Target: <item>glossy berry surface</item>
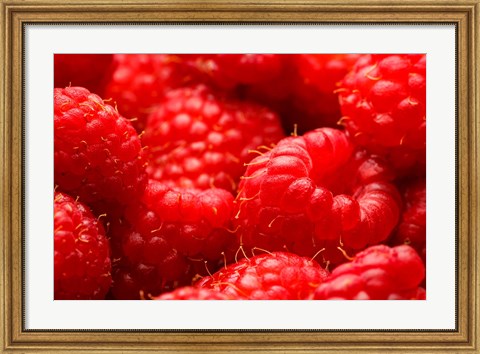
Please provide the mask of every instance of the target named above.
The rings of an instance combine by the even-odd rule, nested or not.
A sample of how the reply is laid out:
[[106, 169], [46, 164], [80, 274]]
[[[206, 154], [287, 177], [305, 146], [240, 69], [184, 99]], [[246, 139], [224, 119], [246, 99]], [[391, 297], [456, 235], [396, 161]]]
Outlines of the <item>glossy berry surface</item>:
[[[80, 198], [81, 201], [102, 212], [106, 211], [104, 205], [126, 205], [139, 197], [143, 191], [147, 179], [142, 158], [142, 148], [140, 140], [135, 130], [128, 120], [119, 115], [115, 108], [107, 104], [98, 96], [81, 87], [68, 87], [63, 89], [59, 88], [54, 90], [54, 178], [59, 190]], [[96, 208], [100, 203], [102, 207]]]
[[312, 295], [315, 288], [328, 276], [328, 272], [314, 261], [294, 254], [282, 252], [276, 252], [269, 254], [260, 254], [249, 258], [245, 258], [220, 270], [211, 276], [205, 276], [194, 286], [209, 289], [213, 289], [221, 293], [234, 298], [249, 300], [299, 300], [306, 299]]
[[113, 60], [114, 69], [109, 80], [106, 88], [105, 97], [112, 100], [119, 108], [120, 113], [132, 121], [132, 123], [139, 133], [145, 128], [148, 116], [152, 113], [159, 104], [163, 96], [168, 90], [186, 85], [195, 81], [195, 79], [184, 62], [187, 61], [188, 55], [150, 54], [115, 54]]
[[51, 58], [54, 63], [54, 88], [55, 299], [203, 300], [426, 299], [426, 54], [267, 53], [167, 53], [133, 54], [57, 54]]
[[400, 221], [393, 236], [388, 243], [394, 245], [407, 244], [414, 248], [421, 257], [425, 260], [426, 254], [426, 179], [420, 179], [407, 182], [402, 187], [402, 194], [404, 202], [404, 208], [401, 215]]
[[271, 150], [251, 161], [239, 187], [239, 193], [236, 199], [236, 214], [234, 219], [240, 244], [244, 246], [247, 251], [256, 247], [270, 251], [280, 251], [285, 250], [301, 255], [311, 257], [324, 248], [322, 255], [326, 262], [336, 264], [346, 260], [345, 251], [358, 251], [371, 244], [379, 243], [387, 238], [398, 221], [401, 204], [400, 197], [395, 186], [388, 182], [392, 177], [387, 168], [383, 165], [381, 160], [362, 152], [356, 152], [347, 135], [342, 131], [330, 128], [322, 128], [309, 132], [302, 136], [285, 138]]
[[267, 108], [249, 102], [235, 101], [220, 98], [205, 86], [201, 85], [193, 88], [183, 88], [170, 91], [157, 109], [149, 118], [142, 141], [147, 148], [149, 165], [146, 170], [151, 178], [174, 185], [204, 189], [215, 187], [235, 192], [240, 178], [245, 169], [244, 164], [252, 158], [250, 151], [262, 145], [271, 146], [284, 136], [278, 116]]
[[154, 296], [178, 286], [190, 284], [197, 273], [206, 273], [206, 269], [216, 270], [219, 264], [223, 264], [226, 256], [236, 241], [230, 229], [230, 222], [233, 206], [233, 196], [228, 192], [219, 188], [203, 190], [185, 189], [167, 186], [156, 181], [150, 180], [140, 203], [131, 206], [125, 211], [124, 218], [119, 221], [119, 225], [112, 225], [112, 240], [114, 244], [114, 255], [115, 259], [113, 292], [115, 297], [120, 299], [139, 298], [141, 294]]
[[295, 61], [294, 65], [297, 69], [298, 77], [293, 81], [292, 98], [293, 113], [290, 114], [291, 125], [297, 124], [299, 133], [304, 133], [315, 128], [329, 126], [335, 128], [342, 115], [336, 92], [338, 88], [338, 84], [353, 67], [360, 55], [356, 54], [300, 54], [293, 57]]
[[355, 255], [352, 261], [341, 265], [334, 269], [328, 279], [315, 290], [314, 299], [321, 300], [335, 299], [356, 300], [392, 300], [425, 299], [425, 290], [419, 287], [425, 275], [425, 270], [421, 259], [414, 249], [407, 245], [403, 245], [391, 248], [383, 244], [370, 247]]
[[54, 299], [62, 300], [104, 299], [111, 284], [111, 264], [109, 247], [103, 226], [86, 206], [66, 194], [55, 192], [54, 201]]
[[360, 56], [353, 69], [342, 81], [338, 90], [340, 106], [343, 117], [341, 123], [357, 143], [376, 153], [388, 158], [395, 167], [404, 173], [420, 166], [424, 168], [426, 144], [426, 56], [410, 54], [398, 55], [373, 54]]

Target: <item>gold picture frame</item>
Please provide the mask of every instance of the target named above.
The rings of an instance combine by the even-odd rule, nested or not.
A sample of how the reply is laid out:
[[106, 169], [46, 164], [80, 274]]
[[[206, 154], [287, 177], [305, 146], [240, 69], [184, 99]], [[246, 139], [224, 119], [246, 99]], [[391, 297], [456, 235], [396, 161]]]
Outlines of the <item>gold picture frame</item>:
[[[119, 353], [128, 352], [253, 352], [312, 353], [330, 352], [341, 353], [383, 353], [387, 350], [393, 353], [479, 353], [479, 290], [478, 217], [479, 213], [478, 182], [480, 120], [479, 73], [480, 60], [479, 51], [480, 0], [415, 0], [389, 3], [375, 0], [322, 1], [318, 0], [264, 0], [259, 4], [229, 0], [209, 1], [168, 0], [155, 3], [131, 0], [87, 0], [82, 2], [49, 0], [0, 0], [3, 37], [1, 49], [2, 93], [0, 97], [2, 143], [0, 148], [5, 167], [0, 170], [2, 185], [2, 214], [0, 245], [2, 252], [2, 266], [0, 282], [1, 350], [6, 353], [65, 352]], [[22, 73], [23, 23], [81, 22], [122, 23], [143, 22], [159, 22], [198, 23], [211, 22], [228, 24], [233, 22], [272, 23], [404, 23], [408, 24], [429, 23], [454, 23], [457, 29], [457, 155], [458, 161], [457, 204], [457, 329], [450, 331], [269, 331], [136, 331], [94, 330], [65, 331], [59, 330], [31, 331], [24, 329], [22, 224], [24, 219], [22, 180], [23, 104]]]

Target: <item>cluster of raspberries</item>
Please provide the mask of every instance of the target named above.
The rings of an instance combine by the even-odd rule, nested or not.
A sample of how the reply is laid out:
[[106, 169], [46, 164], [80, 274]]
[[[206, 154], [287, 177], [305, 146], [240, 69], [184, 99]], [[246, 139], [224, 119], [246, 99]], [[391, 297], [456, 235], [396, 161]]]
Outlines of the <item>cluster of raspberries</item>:
[[54, 69], [54, 299], [251, 300], [316, 300], [339, 299], [406, 300], [426, 298], [426, 56], [417, 54], [141, 54], [89, 55], [56, 55]]

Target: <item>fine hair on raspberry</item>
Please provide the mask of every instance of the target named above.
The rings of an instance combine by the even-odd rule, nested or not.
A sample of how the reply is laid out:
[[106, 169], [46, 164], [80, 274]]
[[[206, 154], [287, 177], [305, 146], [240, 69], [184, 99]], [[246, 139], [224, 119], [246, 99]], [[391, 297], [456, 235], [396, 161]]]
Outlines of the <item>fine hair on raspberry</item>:
[[106, 103], [98, 96], [81, 87], [68, 87], [54, 89], [54, 177], [58, 190], [71, 194], [89, 205], [98, 213], [106, 212], [113, 206], [126, 205], [139, 198], [145, 186], [147, 179], [144, 169], [143, 152], [140, 140], [135, 130], [127, 119], [123, 118], [114, 107]]
[[275, 252], [258, 254], [250, 258], [244, 258], [237, 262], [221, 269], [215, 274], [203, 278], [194, 285], [197, 287], [211, 289], [236, 299], [251, 300], [305, 300], [312, 296], [315, 289], [328, 277], [329, 273], [313, 260], [293, 254], [284, 252]]
[[114, 257], [119, 260], [114, 266], [114, 276], [113, 295], [119, 299], [139, 299], [142, 293], [146, 296], [157, 296], [161, 293], [169, 291], [179, 286], [189, 285], [197, 274], [206, 274], [210, 271], [214, 271], [224, 264], [237, 247], [231, 224], [233, 205], [233, 194], [219, 188], [202, 190], [172, 187], [150, 179], [140, 203], [127, 208], [123, 217], [112, 224], [110, 232], [114, 250]]
[[236, 207], [235, 224], [238, 229], [239, 242], [247, 249], [257, 247], [271, 251], [287, 251], [311, 257], [323, 249], [321, 256], [327, 263], [336, 264], [347, 261], [350, 253], [354, 253], [370, 245], [384, 241], [395, 227], [399, 218], [401, 199], [395, 186], [390, 182], [393, 177], [381, 160], [361, 151], [356, 151], [348, 136], [340, 130], [329, 128], [320, 128], [301, 136], [284, 138], [271, 150], [251, 161], [241, 182], [235, 203]]
[[203, 85], [198, 86], [182, 88], [170, 91], [161, 102], [160, 106], [149, 117], [142, 140], [143, 144], [147, 147], [149, 165], [147, 169], [150, 178], [166, 183], [183, 187], [205, 189], [215, 187], [235, 192], [241, 176], [245, 169], [244, 164], [254, 156], [251, 151], [256, 150], [261, 146], [268, 149], [284, 136], [279, 117], [272, 110], [254, 103], [236, 100], [220, 95]]
[[104, 228], [88, 207], [64, 193], [55, 192], [54, 199], [54, 299], [61, 300], [104, 299], [111, 285], [111, 264], [109, 243], [106, 237]]

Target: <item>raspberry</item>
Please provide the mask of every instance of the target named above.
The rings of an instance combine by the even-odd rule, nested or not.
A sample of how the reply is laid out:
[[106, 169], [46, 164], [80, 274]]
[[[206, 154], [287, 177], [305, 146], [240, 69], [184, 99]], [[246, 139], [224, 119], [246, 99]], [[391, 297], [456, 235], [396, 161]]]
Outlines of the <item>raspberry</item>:
[[358, 144], [365, 147], [370, 151], [386, 157], [400, 173], [406, 173], [414, 168], [424, 168], [426, 153], [426, 56], [409, 54], [403, 55], [380, 55], [375, 54], [361, 56], [350, 73], [343, 80], [338, 91], [340, 105], [343, 116], [341, 123]]
[[111, 283], [111, 270], [110, 251], [103, 227], [97, 220], [86, 206], [63, 193], [55, 192], [54, 199], [54, 294], [55, 300], [64, 299], [76, 300], [85, 299], [104, 299]]
[[335, 90], [339, 81], [349, 72], [359, 57], [359, 54], [301, 54], [296, 56], [296, 64], [300, 74], [305, 84], [309, 85], [313, 88], [317, 89], [319, 92], [333, 94], [333, 90]]
[[179, 87], [194, 81], [194, 75], [189, 71], [189, 66], [184, 63], [190, 55], [139, 54], [115, 54], [114, 59], [115, 69], [108, 83], [105, 96], [113, 99], [117, 104], [122, 115], [132, 119], [132, 123], [139, 133], [145, 128], [148, 115], [152, 112], [159, 103], [163, 95], [170, 89]]
[[215, 86], [225, 89], [231, 89], [243, 85], [251, 85], [264, 83], [281, 76], [284, 67], [283, 60], [284, 55], [276, 54], [206, 54], [204, 55], [197, 55], [189, 64], [208, 77]]
[[426, 250], [426, 183], [425, 179], [420, 179], [406, 184], [403, 191], [404, 207], [399, 224], [389, 243], [393, 245], [407, 244], [414, 248], [425, 262]]
[[[275, 91], [275, 86], [268, 85], [272, 79], [280, 79], [280, 75], [284, 75], [286, 66], [284, 62], [285, 55], [269, 54], [241, 54], [237, 55], [211, 54], [118, 54], [114, 56], [114, 71], [108, 83], [105, 97], [111, 97], [116, 102], [122, 115], [134, 119], [133, 124], [139, 133], [144, 129], [148, 115], [157, 107], [162, 96], [171, 89], [202, 83], [233, 94], [238, 89], [242, 90], [257, 85], [265, 85], [263, 93]], [[283, 82], [282, 80], [276, 80], [276, 84]]]
[[185, 286], [187, 287], [178, 288], [171, 292], [162, 294], [162, 295], [153, 298], [153, 300], [228, 300], [233, 298], [217, 291], [209, 289], [202, 288], [198, 288], [191, 286]]
[[281, 139], [284, 135], [277, 115], [266, 108], [249, 102], [231, 101], [217, 97], [205, 86], [201, 85], [193, 88], [183, 88], [170, 91], [157, 109], [150, 117], [142, 141], [148, 148], [149, 165], [147, 169], [150, 178], [180, 186], [204, 189], [215, 187], [235, 191], [237, 183], [245, 168], [243, 164], [251, 158], [250, 151], [261, 145], [271, 145]]
[[225, 262], [231, 248], [237, 248], [235, 238], [229, 230], [233, 206], [233, 196], [227, 191], [220, 189], [199, 190], [170, 187], [150, 179], [140, 203], [128, 207], [125, 211], [124, 219], [119, 221], [119, 225], [112, 225], [111, 233], [114, 246], [115, 263], [113, 292], [115, 297], [120, 299], [131, 298], [139, 298], [142, 292], [154, 296], [182, 285], [189, 285], [196, 273], [205, 273], [205, 267], [214, 270]]
[[213, 54], [186, 54], [168, 55], [126, 54], [114, 56], [115, 70], [106, 88], [106, 97], [111, 97], [117, 103], [121, 114], [134, 119], [133, 124], [140, 133], [145, 127], [148, 115], [157, 107], [162, 96], [170, 90], [194, 84], [204, 83], [222, 90], [227, 90], [232, 95], [236, 90], [257, 85], [265, 85], [264, 90], [270, 92], [276, 88], [269, 85], [270, 81], [278, 78], [285, 72], [284, 56], [275, 54], [241, 54], [237, 55]]
[[298, 78], [297, 68], [294, 64], [295, 55], [285, 54], [281, 54], [282, 66], [281, 75], [275, 77], [270, 80], [248, 85], [240, 85], [236, 87], [234, 93], [240, 99], [258, 103], [262, 105], [266, 106], [275, 112], [280, 116], [284, 131], [291, 132], [294, 126], [295, 120], [289, 118], [296, 115], [292, 107], [292, 93], [295, 89], [295, 83]]
[[168, 281], [159, 276], [155, 266], [145, 265], [143, 263], [133, 264], [121, 258], [121, 254], [117, 254], [114, 250], [113, 255], [119, 257], [112, 260], [112, 274], [113, 282], [111, 294], [113, 299], [118, 300], [142, 300], [151, 298], [152, 294], [157, 295], [163, 292], [170, 292], [180, 285], [185, 285], [189, 283], [184, 279], [181, 283], [174, 281]]
[[352, 262], [341, 265], [334, 269], [329, 278], [316, 289], [313, 298], [319, 300], [335, 299], [362, 300], [388, 300], [425, 299], [425, 290], [418, 287], [425, 275], [425, 269], [420, 258], [413, 248], [403, 245], [391, 248], [384, 245], [377, 245], [368, 248], [355, 256]]
[[312, 297], [314, 289], [328, 277], [328, 272], [314, 261], [294, 254], [282, 252], [275, 252], [255, 256], [249, 259], [245, 258], [220, 270], [211, 276], [207, 276], [201, 279], [195, 286], [208, 289], [213, 289], [221, 293], [236, 299], [261, 300], [300, 300]]
[[[179, 274], [176, 280], [168, 280], [160, 274], [160, 266], [141, 263], [132, 263], [127, 260], [119, 260], [113, 262], [112, 273], [113, 280], [112, 293], [112, 298], [116, 300], [142, 300], [151, 299], [172, 292], [181, 287], [189, 286], [193, 280], [202, 275], [206, 274], [204, 263], [199, 261], [195, 264], [188, 265], [189, 269], [184, 274]], [[179, 273], [185, 270], [185, 265], [181, 263]], [[177, 256], [172, 256], [172, 262], [174, 262], [173, 258]]]
[[119, 115], [113, 107], [107, 104], [97, 95], [90, 93], [87, 89], [78, 87], [68, 87], [64, 89], [54, 89], [54, 170], [55, 182], [60, 190], [75, 196], [79, 196], [81, 201], [88, 204], [97, 212], [104, 211], [99, 204], [122, 205], [130, 203], [140, 195], [146, 183], [146, 178], [142, 158], [141, 142], [135, 130], [127, 120]]
[[292, 118], [291, 126], [295, 123], [298, 125], [299, 133], [303, 133], [316, 128], [327, 126], [335, 127], [341, 116], [337, 95], [333, 92], [339, 87], [337, 85], [351, 69], [360, 55], [356, 54], [302, 54], [295, 56], [295, 66], [299, 75], [293, 84], [294, 88], [292, 91], [293, 112], [289, 114]]
[[79, 86], [84, 87], [93, 92], [100, 95], [103, 94], [104, 87], [106, 83], [107, 78], [110, 74], [113, 56], [110, 54], [54, 54], [54, 87]]
[[271, 251], [280, 251], [285, 250], [304, 256], [312, 257], [320, 250], [325, 249], [322, 255], [327, 262], [336, 264], [345, 260], [345, 251], [360, 251], [368, 245], [376, 244], [386, 239], [397, 223], [401, 201], [396, 187], [387, 182], [393, 178], [380, 159], [361, 152], [355, 152], [345, 132], [330, 128], [322, 128], [307, 133], [303, 136], [289, 137], [282, 140], [270, 151], [254, 159], [250, 162], [239, 186], [234, 218], [241, 244], [248, 249], [257, 247]]

